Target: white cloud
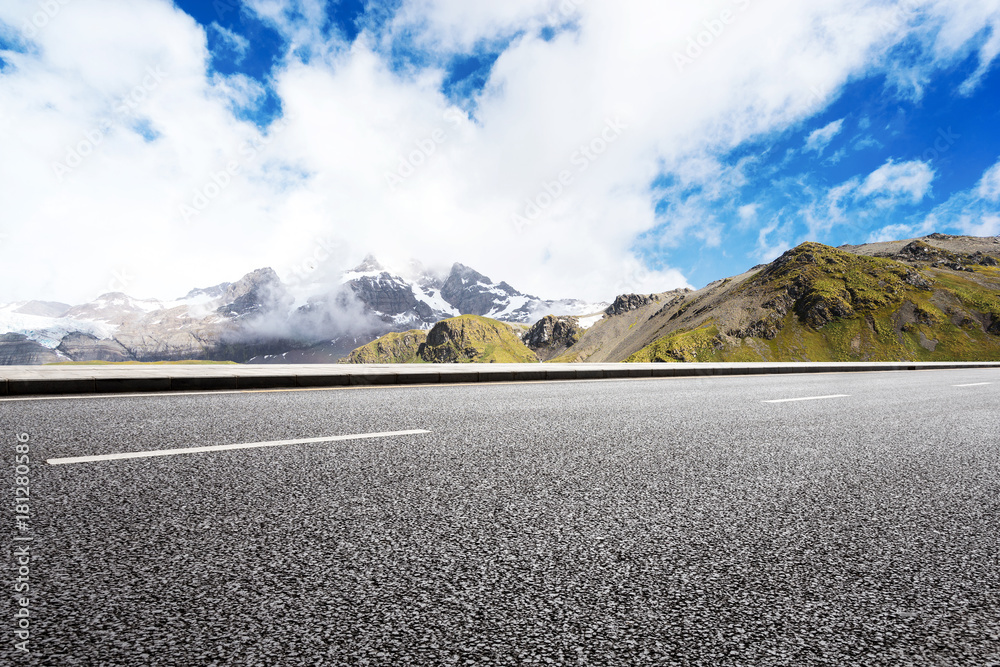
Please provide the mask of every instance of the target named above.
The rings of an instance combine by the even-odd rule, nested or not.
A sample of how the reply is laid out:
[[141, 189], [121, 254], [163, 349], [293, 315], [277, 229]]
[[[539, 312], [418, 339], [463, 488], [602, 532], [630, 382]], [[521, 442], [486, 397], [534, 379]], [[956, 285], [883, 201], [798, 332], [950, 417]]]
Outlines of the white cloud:
[[845, 119], [840, 119], [830, 123], [822, 128], [813, 131], [808, 137], [805, 143], [805, 150], [808, 152], [816, 152], [821, 155], [823, 151], [841, 130]]
[[986, 170], [975, 188], [954, 194], [949, 200], [934, 209], [929, 217], [935, 224], [939, 221], [944, 223], [941, 227], [947, 227], [966, 235], [983, 236], [1000, 235], [1000, 160]]
[[[772, 0], [687, 3], [539, 0], [473, 4], [464, 0], [409, 0], [403, 3], [390, 36], [365, 30], [352, 46], [321, 35], [325, 3], [318, 0], [253, 0], [246, 4], [310, 56], [273, 73], [286, 121], [262, 133], [234, 116], [234, 109], [252, 106], [262, 92], [257, 83], [240, 77], [211, 78], [205, 30], [165, 0], [81, 0], [66, 4], [35, 36], [27, 54], [4, 55], [12, 65], [0, 75], [0, 196], [4, 203], [5, 260], [0, 266], [1, 302], [31, 297], [82, 301], [106, 290], [122, 267], [133, 277], [124, 290], [140, 296], [173, 296], [193, 286], [232, 280], [249, 270], [270, 264], [284, 274], [333, 238], [346, 262], [372, 251], [391, 257], [415, 256], [432, 264], [464, 263], [543, 297], [609, 298], [637, 261], [632, 251], [637, 235], [665, 224], [668, 244], [694, 239], [709, 245], [723, 243], [725, 227], [701, 213], [745, 184], [741, 168], [721, 165], [718, 156], [746, 141], [785, 131], [822, 110], [851, 78], [878, 71], [893, 46], [911, 38], [920, 41], [930, 68], [952, 62], [978, 33], [997, 0], [916, 2], [933, 31], [914, 24], [886, 25], [893, 10], [878, 0]], [[497, 61], [471, 120], [440, 93], [443, 73], [432, 68], [397, 74], [386, 64], [386, 41], [407, 29], [425, 49], [466, 49], [514, 38]], [[703, 193], [672, 220], [658, 216], [650, 185], [665, 173]], [[874, 197], [923, 198], [929, 186], [919, 171], [886, 174], [864, 181]], [[681, 72], [674, 60], [726, 10], [735, 16]], [[515, 226], [513, 217], [557, 183], [562, 190], [529, 226]], [[38, 9], [35, 0], [4, 0], [0, 20], [19, 27]], [[101, 140], [61, 182], [52, 167], [86, 143], [97, 127]], [[647, 291], [682, 285], [685, 277], [670, 268], [637, 277]], [[569, 23], [575, 26], [546, 42], [537, 28]], [[154, 87], [143, 86], [150, 67], [166, 73]], [[386, 174], [412, 173], [390, 187]], [[134, 95], [140, 98], [122, 114], [115, 110]], [[186, 221], [181, 206], [202, 208]], [[621, 129], [609, 142], [609, 122]]]
[[985, 172], [976, 187], [955, 193], [945, 202], [937, 206], [921, 220], [887, 226], [872, 233], [869, 240], [886, 240], [922, 236], [935, 231], [942, 232], [954, 232], [974, 236], [988, 236], [1000, 234], [1000, 170], [1000, 160]]
[[[836, 226], [847, 225], [858, 227], [867, 220], [882, 214], [887, 210], [906, 203], [917, 204], [929, 193], [935, 174], [929, 163], [918, 161], [898, 163], [890, 160], [866, 177], [855, 177], [815, 194], [810, 188], [800, 188], [810, 201], [799, 212], [808, 230], [807, 240], [820, 240]], [[878, 236], [880, 232], [872, 232], [872, 238]]]
[[996, 202], [1000, 201], [1000, 161], [999, 161], [985, 172], [980, 181], [977, 188], [979, 196], [992, 202]]
[[890, 160], [885, 164], [870, 174], [859, 187], [858, 191], [861, 196], [878, 196], [881, 201], [891, 204], [907, 199], [913, 203], [918, 203], [929, 193], [931, 184], [936, 175], [930, 164], [919, 160], [899, 163]]
[[769, 241], [768, 237], [777, 232], [782, 236], [783, 230], [779, 229], [779, 224], [776, 219], [769, 224], [759, 230], [756, 248], [751, 255], [761, 262], [769, 262], [775, 259], [791, 248], [791, 246], [783, 237], [773, 241]]
[[395, 33], [416, 32], [421, 43], [448, 50], [468, 50], [480, 42], [493, 42], [498, 39], [512, 36], [521, 31], [533, 31], [547, 25], [560, 26], [576, 18], [583, 9], [581, 5], [590, 4], [592, 0], [506, 0], [502, 2], [470, 2], [466, 0], [409, 0], [404, 2], [394, 21]]
[[756, 220], [758, 212], [759, 205], [755, 204], [747, 204], [739, 207], [737, 211], [739, 217], [742, 223], [748, 224]]

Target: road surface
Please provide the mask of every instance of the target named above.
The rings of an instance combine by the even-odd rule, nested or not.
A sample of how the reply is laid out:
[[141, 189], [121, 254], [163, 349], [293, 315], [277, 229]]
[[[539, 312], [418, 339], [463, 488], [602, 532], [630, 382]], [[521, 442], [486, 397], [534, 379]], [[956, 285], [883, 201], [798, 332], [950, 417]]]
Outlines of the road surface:
[[[10, 502], [3, 664], [120, 665], [676, 664], [681, 665], [1000, 665], [1000, 370], [630, 380], [0, 400], [0, 430], [11, 497], [21, 482], [30, 483], [30, 514], [19, 525]], [[13, 592], [25, 547], [29, 553], [30, 655], [14, 647], [22, 594]], [[17, 480], [17, 435], [26, 440], [30, 471]]]

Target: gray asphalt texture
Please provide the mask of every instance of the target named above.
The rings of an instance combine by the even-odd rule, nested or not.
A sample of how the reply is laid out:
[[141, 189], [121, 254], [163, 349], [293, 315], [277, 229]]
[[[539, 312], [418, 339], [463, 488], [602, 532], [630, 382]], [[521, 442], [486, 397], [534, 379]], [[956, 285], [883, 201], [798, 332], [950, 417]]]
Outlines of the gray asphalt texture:
[[[1000, 370], [610, 381], [128, 397], [0, 402], [4, 468], [12, 473], [17, 432], [31, 436], [32, 569], [31, 656], [13, 650], [12, 560], [7, 559], [1, 663], [58, 665], [616, 665], [1000, 665]], [[45, 458], [427, 428], [425, 435], [57, 466], [42, 463]], [[849, 393], [849, 398], [772, 405], [764, 400]]]

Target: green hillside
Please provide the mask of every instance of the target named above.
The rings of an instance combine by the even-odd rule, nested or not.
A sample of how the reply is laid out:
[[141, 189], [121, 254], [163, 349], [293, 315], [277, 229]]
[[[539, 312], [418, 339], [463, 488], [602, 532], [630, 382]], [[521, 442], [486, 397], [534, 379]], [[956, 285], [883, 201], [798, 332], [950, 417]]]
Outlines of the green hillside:
[[538, 363], [538, 357], [524, 344], [511, 327], [501, 322], [480, 316], [466, 315], [437, 323], [429, 332], [425, 346], [420, 355], [426, 361], [436, 363]]
[[370, 343], [356, 349], [342, 362], [360, 364], [391, 363], [418, 363], [423, 361], [419, 356], [420, 349], [427, 339], [427, 332], [423, 330], [412, 330], [405, 332], [395, 332], [387, 334]]
[[353, 351], [345, 361], [349, 363], [537, 363], [540, 359], [520, 339], [513, 328], [501, 322], [480, 316], [467, 315], [438, 322], [429, 332], [413, 331], [402, 333], [391, 333]]
[[727, 294], [727, 301], [762, 316], [735, 331], [723, 318], [709, 316], [696, 327], [670, 332], [627, 357], [627, 361], [884, 361], [907, 360], [932, 361], [958, 360], [967, 361], [1000, 359], [1000, 275], [995, 260], [986, 255], [963, 256], [950, 252], [944, 261], [917, 267], [886, 257], [864, 256], [809, 242], [786, 253]]

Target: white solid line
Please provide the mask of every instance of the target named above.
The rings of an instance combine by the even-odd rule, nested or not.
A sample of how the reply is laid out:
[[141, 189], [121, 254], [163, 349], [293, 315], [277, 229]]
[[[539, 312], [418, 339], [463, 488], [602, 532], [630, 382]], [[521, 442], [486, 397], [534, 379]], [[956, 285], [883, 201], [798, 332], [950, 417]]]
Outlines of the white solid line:
[[302, 444], [334, 442], [339, 441], [423, 434], [431, 432], [426, 430], [410, 430], [405, 431], [359, 434], [290, 440], [184, 448], [89, 456], [59, 458], [49, 459], [45, 462], [51, 465], [60, 465], [100, 461], [154, 457], [221, 451]]
[[830, 395], [826, 396], [820, 396], [810, 397], [794, 398], [762, 401], [765, 403], [780, 403], [804, 401], [833, 399], [838, 398], [850, 397], [848, 395]]
[[965, 384], [953, 385], [953, 387], [968, 387], [985, 386], [993, 384], [990, 382], [980, 382], [982, 383]]

